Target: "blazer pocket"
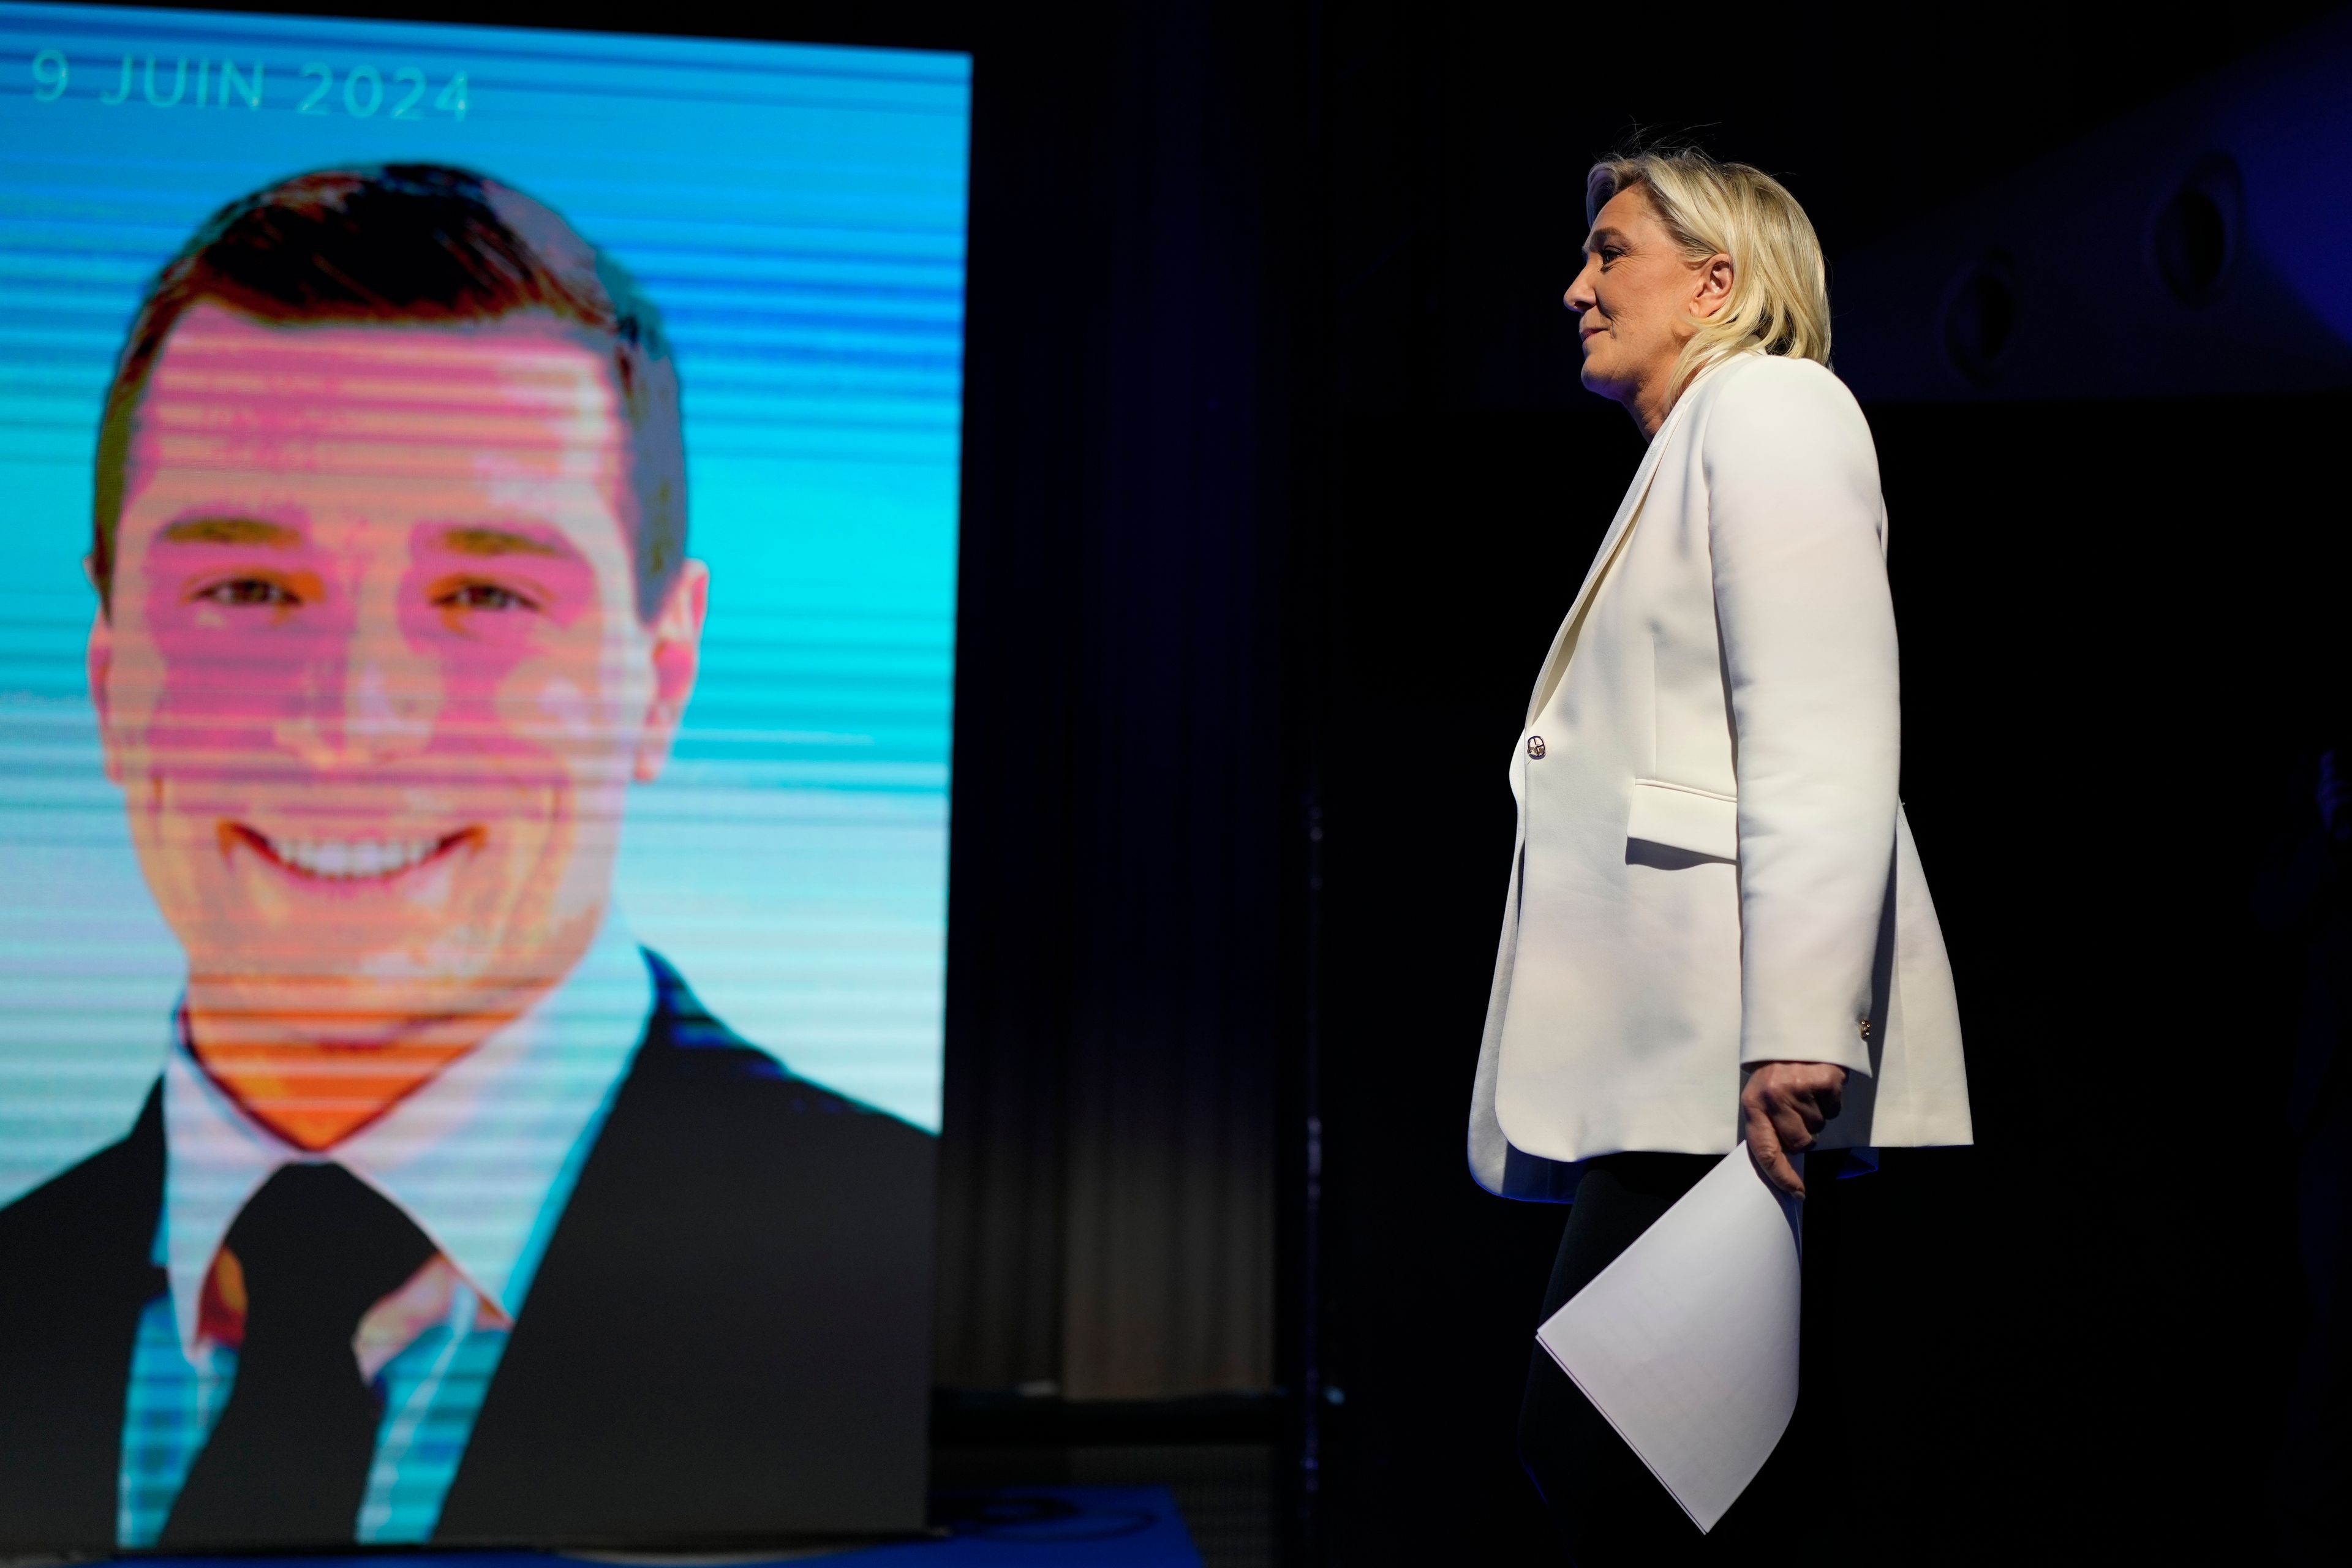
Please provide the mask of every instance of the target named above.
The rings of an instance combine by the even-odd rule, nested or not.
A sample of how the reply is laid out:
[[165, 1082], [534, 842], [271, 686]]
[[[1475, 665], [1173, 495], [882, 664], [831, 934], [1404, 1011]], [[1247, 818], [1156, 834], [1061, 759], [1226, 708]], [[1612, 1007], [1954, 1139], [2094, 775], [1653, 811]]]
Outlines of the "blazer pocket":
[[1627, 837], [1672, 847], [1707, 858], [1736, 862], [1738, 856], [1738, 812], [1736, 797], [1656, 780], [1636, 779], [1633, 787], [1627, 830]]

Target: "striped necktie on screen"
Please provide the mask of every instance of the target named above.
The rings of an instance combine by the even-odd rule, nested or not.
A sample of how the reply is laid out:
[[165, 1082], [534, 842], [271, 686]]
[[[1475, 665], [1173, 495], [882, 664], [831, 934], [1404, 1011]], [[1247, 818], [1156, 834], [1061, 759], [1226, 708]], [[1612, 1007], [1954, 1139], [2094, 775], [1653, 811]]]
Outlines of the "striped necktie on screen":
[[158, 1544], [166, 1550], [220, 1549], [247, 1544], [323, 1544], [352, 1542], [382, 1413], [380, 1394], [361, 1377], [352, 1344], [362, 1316], [431, 1259], [435, 1246], [400, 1209], [338, 1164], [284, 1165], [254, 1194], [228, 1232], [225, 1245], [241, 1265], [248, 1306], [231, 1396], [171, 1510]]

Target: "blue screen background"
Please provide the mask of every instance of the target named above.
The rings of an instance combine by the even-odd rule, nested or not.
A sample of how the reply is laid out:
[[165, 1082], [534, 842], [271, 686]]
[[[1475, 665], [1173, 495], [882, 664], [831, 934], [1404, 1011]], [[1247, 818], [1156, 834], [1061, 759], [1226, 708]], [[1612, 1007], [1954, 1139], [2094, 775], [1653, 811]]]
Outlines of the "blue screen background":
[[[802, 1072], [935, 1131], [940, 1103], [971, 60], [959, 54], [57, 5], [0, 5], [0, 483], [9, 530], [0, 613], [0, 1204], [123, 1132], [159, 1067], [184, 963], [139, 875], [118, 792], [105, 781], [82, 666], [95, 596], [83, 576], [100, 403], [126, 326], [153, 273], [222, 202], [298, 170], [344, 162], [427, 159], [478, 168], [540, 196], [627, 265], [666, 313], [684, 386], [693, 552], [713, 574], [703, 668], [673, 765], [634, 796], [619, 876], [619, 905], [641, 939], [670, 957], [720, 1018]], [[237, 87], [222, 102], [219, 61], [237, 62]]]

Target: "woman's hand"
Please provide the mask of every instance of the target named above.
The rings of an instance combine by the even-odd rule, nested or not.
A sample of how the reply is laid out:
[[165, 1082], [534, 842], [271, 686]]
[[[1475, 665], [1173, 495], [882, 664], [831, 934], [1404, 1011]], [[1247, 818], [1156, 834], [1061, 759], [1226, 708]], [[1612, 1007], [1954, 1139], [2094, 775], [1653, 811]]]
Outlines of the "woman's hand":
[[1809, 1149], [1824, 1124], [1838, 1114], [1845, 1076], [1844, 1068], [1826, 1063], [1776, 1061], [1760, 1064], [1749, 1075], [1741, 1094], [1743, 1131], [1752, 1162], [1762, 1177], [1783, 1194], [1801, 1199], [1805, 1196], [1805, 1184], [1788, 1156]]

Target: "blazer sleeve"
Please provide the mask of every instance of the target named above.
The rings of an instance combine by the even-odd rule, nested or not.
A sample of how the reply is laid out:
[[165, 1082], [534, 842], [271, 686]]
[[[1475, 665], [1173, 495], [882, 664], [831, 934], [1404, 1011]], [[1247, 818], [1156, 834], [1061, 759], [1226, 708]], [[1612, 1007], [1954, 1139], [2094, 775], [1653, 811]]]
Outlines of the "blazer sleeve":
[[1898, 655], [1884, 555], [1884, 510], [1873, 443], [1859, 407], [1837, 378], [1812, 363], [1762, 358], [1722, 386], [1702, 440], [1714, 591], [1735, 734], [1741, 916], [1742, 1066], [1775, 1060], [1822, 1061], [1867, 1075], [1870, 1060], [1861, 1025], [1870, 1013], [1872, 972], [1895, 842], [1899, 763]]

